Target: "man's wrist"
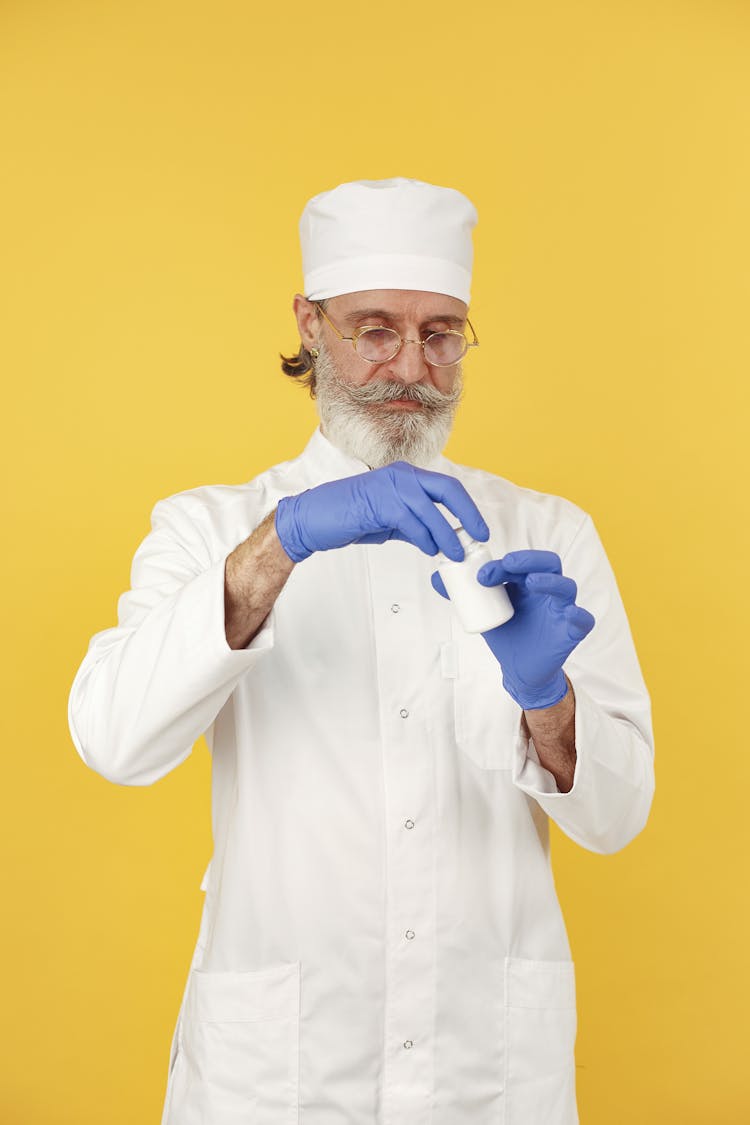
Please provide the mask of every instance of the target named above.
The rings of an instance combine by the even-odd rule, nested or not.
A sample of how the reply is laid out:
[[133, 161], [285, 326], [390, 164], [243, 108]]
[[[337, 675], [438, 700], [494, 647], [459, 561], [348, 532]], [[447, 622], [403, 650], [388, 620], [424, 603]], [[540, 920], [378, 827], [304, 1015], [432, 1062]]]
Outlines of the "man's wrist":
[[302, 543], [296, 518], [296, 510], [300, 493], [280, 498], [275, 509], [274, 528], [279, 542], [289, 560], [296, 564], [308, 558], [312, 552]]
[[503, 685], [514, 700], [525, 711], [546, 709], [559, 703], [566, 695], [568, 691], [568, 681], [561, 668], [549, 683], [533, 691], [518, 686], [503, 670]]
[[568, 792], [572, 788], [577, 758], [575, 739], [575, 693], [570, 681], [565, 675], [566, 693], [557, 703], [545, 708], [536, 708], [523, 711], [522, 726], [527, 736], [531, 738], [541, 765], [554, 775], [560, 793]]
[[248, 538], [228, 554], [225, 561], [224, 588], [225, 633], [228, 646], [234, 650], [245, 648], [261, 628], [295, 565], [284, 550], [275, 529], [275, 511], [270, 511]]

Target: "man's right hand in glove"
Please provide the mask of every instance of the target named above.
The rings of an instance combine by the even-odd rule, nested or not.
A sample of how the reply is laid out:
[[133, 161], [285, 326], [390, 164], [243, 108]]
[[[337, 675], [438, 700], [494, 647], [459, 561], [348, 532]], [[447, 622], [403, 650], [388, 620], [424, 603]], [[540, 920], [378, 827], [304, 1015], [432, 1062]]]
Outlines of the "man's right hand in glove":
[[410, 542], [432, 557], [440, 550], [448, 557], [460, 561], [464, 556], [463, 548], [453, 529], [433, 501], [438, 501], [455, 514], [461, 524], [476, 540], [485, 541], [489, 538], [489, 529], [474, 502], [460, 481], [448, 475], [424, 469], [403, 461], [397, 461], [385, 466], [341, 479], [328, 482], [280, 500], [276, 508], [275, 528], [284, 551], [294, 563], [300, 562], [315, 552], [341, 547], [354, 543], [381, 543], [392, 538]]

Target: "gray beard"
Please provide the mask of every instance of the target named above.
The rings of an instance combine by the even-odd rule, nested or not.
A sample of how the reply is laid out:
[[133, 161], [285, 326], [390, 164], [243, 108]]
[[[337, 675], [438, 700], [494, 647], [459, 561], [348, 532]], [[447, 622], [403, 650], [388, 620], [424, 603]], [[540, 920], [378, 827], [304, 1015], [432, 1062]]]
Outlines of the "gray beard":
[[[392, 380], [374, 380], [362, 386], [352, 386], [343, 380], [325, 344], [321, 342], [315, 366], [316, 380], [315, 401], [323, 435], [345, 454], [363, 461], [371, 468], [378, 468], [400, 459], [424, 468], [442, 452], [452, 429], [454, 417], [463, 393], [462, 365], [458, 364], [453, 390], [444, 394], [431, 385], [417, 384], [406, 385]], [[372, 404], [392, 401], [397, 398], [408, 398], [421, 404], [418, 410], [381, 407]]]

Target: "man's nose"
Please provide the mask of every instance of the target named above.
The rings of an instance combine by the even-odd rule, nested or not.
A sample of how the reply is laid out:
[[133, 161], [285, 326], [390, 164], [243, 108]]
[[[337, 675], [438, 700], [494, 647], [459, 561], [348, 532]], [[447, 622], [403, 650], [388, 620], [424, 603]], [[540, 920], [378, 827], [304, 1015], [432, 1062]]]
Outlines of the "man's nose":
[[429, 372], [429, 366], [426, 362], [424, 355], [424, 350], [420, 342], [405, 338], [396, 356], [384, 365], [404, 383], [411, 383], [423, 380]]

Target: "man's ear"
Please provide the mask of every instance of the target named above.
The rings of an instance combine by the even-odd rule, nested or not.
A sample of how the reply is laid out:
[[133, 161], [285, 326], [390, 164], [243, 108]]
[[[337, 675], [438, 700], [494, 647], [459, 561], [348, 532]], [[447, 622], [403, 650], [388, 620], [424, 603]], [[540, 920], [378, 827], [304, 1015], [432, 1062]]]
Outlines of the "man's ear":
[[319, 345], [320, 323], [315, 305], [298, 292], [293, 299], [293, 309], [297, 322], [301, 343], [308, 351]]

